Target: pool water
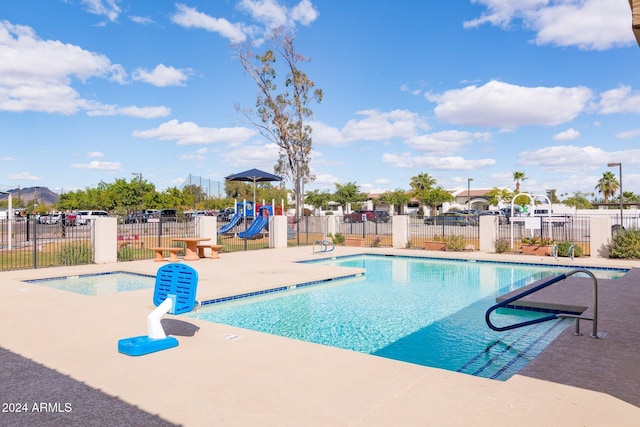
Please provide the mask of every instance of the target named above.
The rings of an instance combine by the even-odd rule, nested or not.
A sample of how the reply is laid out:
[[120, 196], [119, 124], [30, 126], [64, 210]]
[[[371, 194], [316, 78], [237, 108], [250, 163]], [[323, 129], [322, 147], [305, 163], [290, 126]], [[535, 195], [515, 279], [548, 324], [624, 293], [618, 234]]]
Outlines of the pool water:
[[91, 296], [104, 295], [143, 289], [153, 288], [155, 284], [155, 276], [124, 272], [110, 272], [107, 273], [49, 278], [45, 279], [27, 280], [26, 282], [38, 285]]
[[[572, 322], [567, 319], [560, 319], [501, 333], [490, 330], [484, 321], [484, 314], [498, 296], [547, 276], [571, 270], [554, 267], [516, 264], [480, 263], [395, 257], [357, 256], [321, 262], [326, 264], [366, 268], [365, 276], [263, 296], [204, 306], [191, 316], [210, 321], [418, 364], [446, 369], [494, 379], [507, 379], [523, 367]], [[518, 310], [502, 309], [493, 318], [495, 323], [501, 325], [546, 315]], [[618, 271], [604, 274], [608, 277], [624, 274]]]

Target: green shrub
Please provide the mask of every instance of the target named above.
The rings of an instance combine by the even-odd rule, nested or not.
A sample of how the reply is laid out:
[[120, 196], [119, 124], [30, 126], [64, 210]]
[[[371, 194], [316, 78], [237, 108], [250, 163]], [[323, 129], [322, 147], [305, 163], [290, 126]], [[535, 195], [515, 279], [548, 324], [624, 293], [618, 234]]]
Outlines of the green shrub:
[[130, 261], [134, 259], [134, 251], [132, 247], [128, 245], [126, 245], [119, 249], [117, 255], [117, 260], [120, 261]]
[[562, 241], [557, 244], [557, 255], [561, 257], [568, 257], [570, 256], [569, 252], [569, 248], [574, 245], [573, 252], [573, 257], [580, 257], [583, 253], [582, 248], [568, 241]]
[[613, 236], [610, 255], [611, 258], [636, 259], [640, 259], [640, 229], [629, 229], [620, 231], [615, 235]]
[[338, 232], [335, 235], [331, 234], [328, 236], [332, 241], [334, 244], [343, 244], [345, 239], [343, 234]]
[[463, 235], [451, 235], [450, 236], [446, 236], [444, 240], [446, 244], [446, 251], [464, 251], [466, 245], [466, 241]]
[[494, 247], [495, 253], [506, 253], [511, 252], [511, 245], [509, 241], [505, 239], [499, 239], [493, 241], [493, 245]]
[[87, 243], [72, 243], [64, 246], [62, 250], [57, 255], [58, 265], [68, 265], [89, 264], [92, 260], [92, 255], [90, 247]]

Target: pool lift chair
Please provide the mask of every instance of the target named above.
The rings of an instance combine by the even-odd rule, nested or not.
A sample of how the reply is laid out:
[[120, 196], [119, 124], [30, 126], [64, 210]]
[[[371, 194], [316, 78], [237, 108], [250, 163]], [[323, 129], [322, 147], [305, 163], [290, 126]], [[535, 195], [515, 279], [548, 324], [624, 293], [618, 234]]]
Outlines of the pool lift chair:
[[197, 304], [196, 297], [198, 274], [196, 270], [186, 264], [172, 263], [160, 267], [157, 272], [153, 298], [153, 302], [156, 307], [148, 316], [147, 320], [148, 328], [148, 335], [121, 339], [118, 342], [118, 352], [132, 356], [139, 356], [167, 349], [178, 346], [178, 340], [173, 337], [167, 337], [160, 319], [166, 314], [178, 315], [192, 311]]

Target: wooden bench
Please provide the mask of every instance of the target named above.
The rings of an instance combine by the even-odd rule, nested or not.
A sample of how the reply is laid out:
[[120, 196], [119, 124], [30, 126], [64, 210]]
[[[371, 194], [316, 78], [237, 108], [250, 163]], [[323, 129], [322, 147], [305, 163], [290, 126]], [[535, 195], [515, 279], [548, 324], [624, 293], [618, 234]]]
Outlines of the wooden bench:
[[156, 252], [155, 261], [158, 262], [162, 262], [165, 260], [162, 252], [169, 252], [169, 261], [174, 262], [178, 261], [177, 253], [184, 249], [180, 247], [153, 247], [149, 250], [153, 250]]
[[201, 258], [205, 257], [204, 249], [211, 249], [211, 254], [209, 258], [212, 259], [220, 259], [218, 251], [222, 248], [223, 248], [223, 245], [211, 244], [206, 244], [202, 243], [204, 244], [198, 244], [196, 247], [198, 252], [198, 256]]

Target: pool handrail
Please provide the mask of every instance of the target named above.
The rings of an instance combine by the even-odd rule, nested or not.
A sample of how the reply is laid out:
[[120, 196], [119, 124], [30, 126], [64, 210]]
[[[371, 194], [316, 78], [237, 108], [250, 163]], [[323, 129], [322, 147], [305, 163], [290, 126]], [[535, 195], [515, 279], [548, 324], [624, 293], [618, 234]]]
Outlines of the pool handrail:
[[[597, 327], [598, 297], [597, 280], [593, 273], [584, 269], [574, 269], [567, 273], [563, 273], [544, 282], [496, 304], [490, 307], [485, 314], [485, 320], [488, 326], [493, 330], [498, 332], [502, 332], [551, 320], [561, 317], [576, 318], [576, 324], [575, 335], [580, 335], [579, 321], [582, 319], [589, 320], [593, 322], [592, 338], [601, 338], [604, 336], [599, 336]], [[505, 326], [497, 326], [492, 323], [490, 317], [492, 312], [500, 308], [506, 307], [513, 302], [538, 291], [561, 281], [577, 273], [584, 273], [591, 277], [593, 281], [593, 316], [591, 317], [566, 313], [558, 313], [536, 319], [526, 321]]]
[[[313, 253], [315, 253], [332, 252], [335, 248], [335, 246], [333, 242], [329, 240], [325, 239], [321, 240], [317, 240], [314, 242], [313, 249]], [[320, 249], [316, 252], [316, 244], [320, 245]]]

